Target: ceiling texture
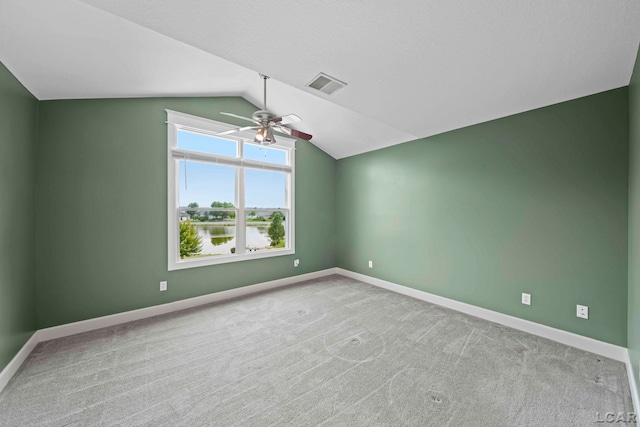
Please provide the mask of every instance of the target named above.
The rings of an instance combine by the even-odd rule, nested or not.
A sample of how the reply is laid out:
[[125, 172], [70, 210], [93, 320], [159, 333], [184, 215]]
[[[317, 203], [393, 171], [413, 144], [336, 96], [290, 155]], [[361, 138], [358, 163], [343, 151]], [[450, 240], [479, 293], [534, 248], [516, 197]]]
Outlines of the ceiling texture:
[[[260, 108], [262, 104], [262, 81], [257, 73], [269, 75], [268, 109], [278, 115], [295, 113], [305, 120], [292, 127], [314, 135], [312, 143], [338, 159], [576, 98], [628, 85], [640, 40], [640, 0], [488, 0], [480, 2], [455, 0], [350, 0], [276, 0], [263, 3], [255, 0], [0, 0], [0, 61], [40, 100], [94, 98], [177, 96], [241, 96]], [[348, 84], [329, 96], [306, 86], [321, 71]]]

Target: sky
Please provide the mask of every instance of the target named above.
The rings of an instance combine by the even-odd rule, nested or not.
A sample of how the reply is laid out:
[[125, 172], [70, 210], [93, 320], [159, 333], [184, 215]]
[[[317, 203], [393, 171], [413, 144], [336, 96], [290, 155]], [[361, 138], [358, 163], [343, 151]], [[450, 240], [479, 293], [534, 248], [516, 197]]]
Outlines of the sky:
[[[189, 161], [179, 160], [179, 200], [180, 206], [186, 206], [190, 203], [195, 202], [202, 207], [209, 207], [213, 201], [235, 203], [235, 168], [230, 166]], [[245, 207], [250, 208], [286, 208], [286, 173], [245, 168]], [[178, 147], [183, 149], [233, 157], [237, 155], [236, 142], [210, 136], [181, 131], [178, 134]], [[286, 164], [286, 151], [268, 147], [263, 147], [256, 144], [244, 143], [244, 149], [245, 159], [256, 160], [277, 164]]]

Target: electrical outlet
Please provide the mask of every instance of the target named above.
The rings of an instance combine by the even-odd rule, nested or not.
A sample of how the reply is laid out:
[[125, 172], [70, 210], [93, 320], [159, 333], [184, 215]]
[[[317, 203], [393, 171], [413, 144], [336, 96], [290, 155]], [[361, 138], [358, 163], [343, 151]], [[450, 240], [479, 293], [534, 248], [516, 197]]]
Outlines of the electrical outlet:
[[369, 268], [373, 268], [373, 261], [371, 260], [368, 261], [368, 266]]
[[531, 295], [527, 293], [522, 293], [522, 300], [521, 298], [522, 304], [528, 305], [531, 305]]
[[299, 259], [295, 259], [294, 262], [294, 267], [298, 267], [300, 263], [300, 260]]
[[576, 316], [580, 318], [588, 319], [588, 306], [578, 305], [577, 304]]
[[167, 281], [161, 281], [160, 284], [160, 291], [166, 291], [167, 289]]

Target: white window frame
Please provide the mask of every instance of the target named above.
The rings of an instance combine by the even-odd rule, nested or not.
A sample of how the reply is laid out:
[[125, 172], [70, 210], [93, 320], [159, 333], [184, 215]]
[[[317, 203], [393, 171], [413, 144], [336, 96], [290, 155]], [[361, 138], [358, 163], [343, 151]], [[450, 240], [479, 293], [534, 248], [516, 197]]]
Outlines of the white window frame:
[[[277, 143], [268, 146], [288, 150], [289, 165], [281, 165], [251, 160], [242, 159], [243, 142], [252, 143], [255, 134], [251, 132], [241, 132], [223, 136], [224, 139], [236, 140], [238, 144], [239, 158], [232, 158], [218, 155], [186, 150], [178, 148], [178, 134], [180, 130], [217, 136], [215, 134], [235, 128], [229, 124], [170, 110], [165, 110], [167, 114], [168, 148], [167, 152], [168, 200], [168, 271], [204, 266], [295, 254], [295, 214], [294, 210], [295, 178], [295, 140], [277, 135]], [[178, 188], [179, 184], [177, 163], [180, 159], [197, 160], [233, 166], [237, 168], [236, 189], [236, 208], [228, 210], [236, 210], [236, 237], [238, 244], [235, 254], [196, 258], [179, 259], [179, 211]], [[287, 209], [273, 209], [283, 211], [288, 210], [287, 220], [288, 247], [246, 253], [245, 243], [246, 211], [244, 204], [244, 174], [239, 171], [245, 167], [288, 173], [286, 192]], [[223, 208], [204, 208], [204, 210], [219, 211], [226, 210]], [[252, 206], [248, 211], [255, 210]]]

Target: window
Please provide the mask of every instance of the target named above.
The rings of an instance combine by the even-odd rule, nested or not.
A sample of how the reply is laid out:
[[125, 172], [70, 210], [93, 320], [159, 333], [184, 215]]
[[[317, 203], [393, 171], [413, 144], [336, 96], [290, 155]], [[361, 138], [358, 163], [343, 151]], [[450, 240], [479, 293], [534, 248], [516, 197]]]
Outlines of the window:
[[294, 253], [294, 212], [293, 208], [294, 162], [294, 139], [278, 136], [276, 145], [262, 146], [252, 143], [253, 133], [238, 133], [218, 137], [217, 133], [230, 129], [230, 125], [178, 112], [167, 110], [168, 136], [168, 269], [172, 270], [289, 254]]

